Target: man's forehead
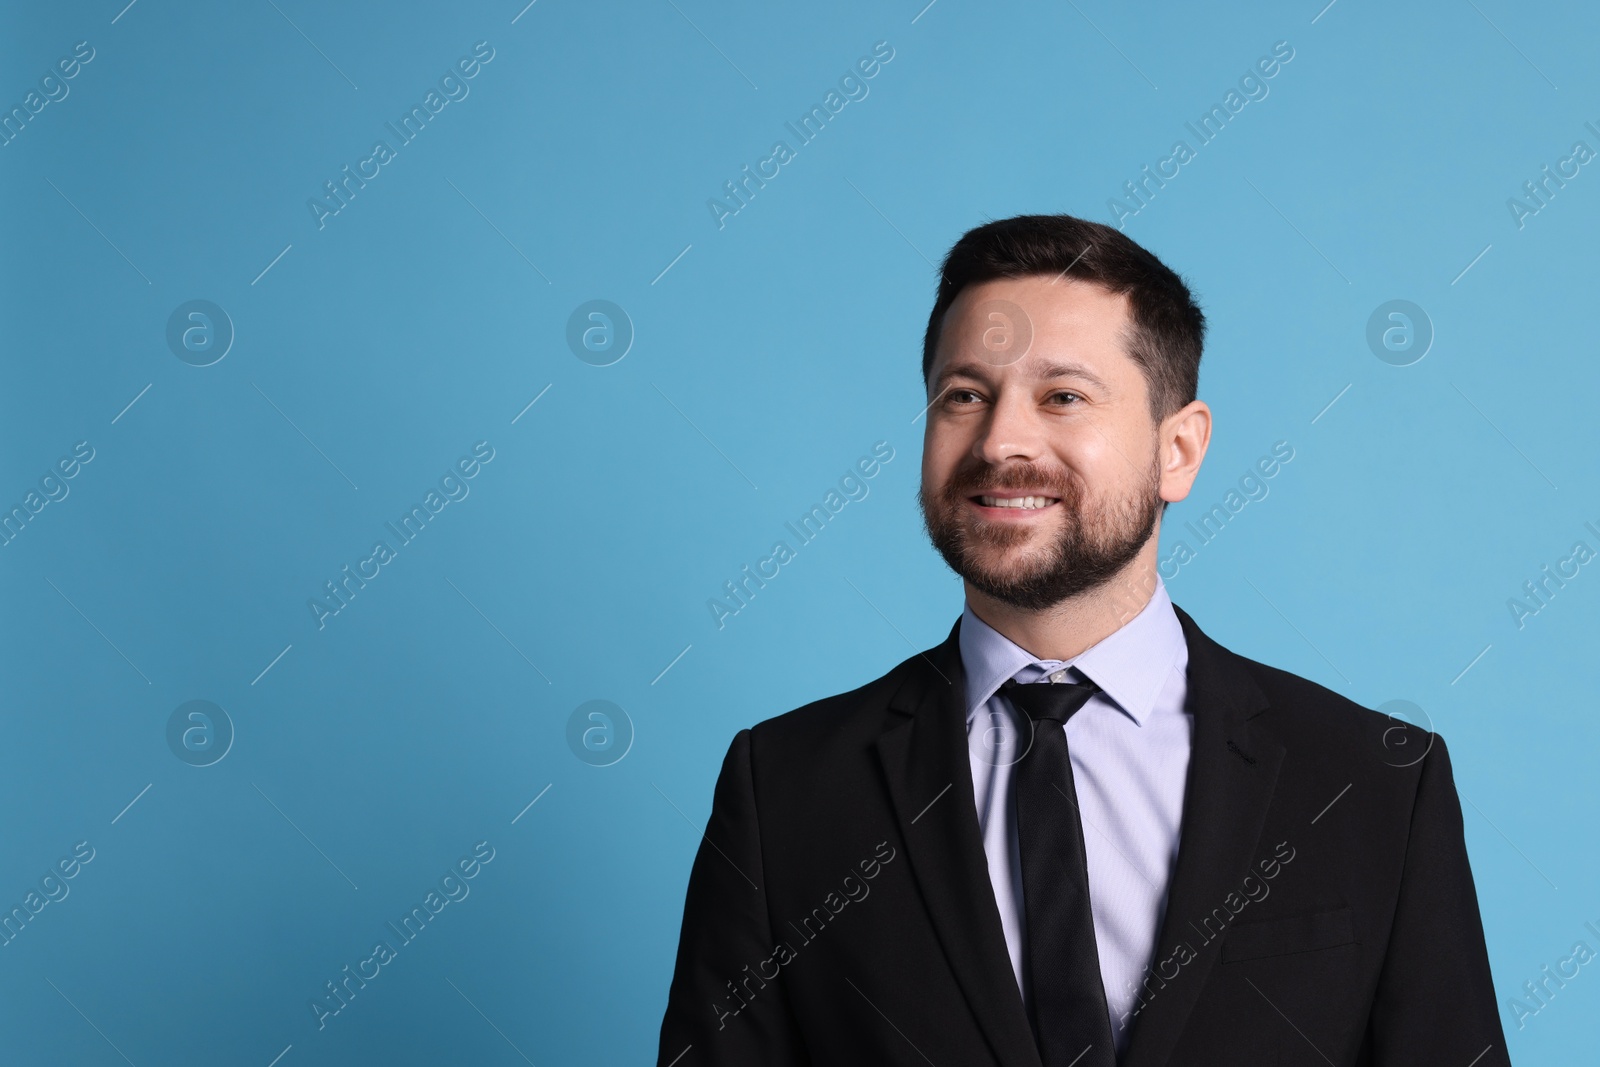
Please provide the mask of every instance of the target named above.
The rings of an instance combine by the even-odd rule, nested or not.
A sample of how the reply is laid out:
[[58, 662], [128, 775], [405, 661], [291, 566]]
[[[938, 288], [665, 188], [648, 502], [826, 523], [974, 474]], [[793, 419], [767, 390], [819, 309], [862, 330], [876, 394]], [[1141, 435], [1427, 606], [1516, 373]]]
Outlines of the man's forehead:
[[1126, 294], [1115, 293], [1093, 282], [1042, 275], [1032, 275], [1019, 278], [996, 279], [965, 287], [944, 314], [940, 336], [941, 342], [952, 334], [968, 334], [1006, 324], [1001, 321], [1009, 315], [1021, 316], [1024, 321], [1009, 324], [1035, 334], [1042, 332], [1113, 335], [1131, 322], [1131, 308]]
[[1131, 320], [1127, 297], [1091, 282], [1047, 275], [1033, 275], [982, 282], [963, 289], [946, 313], [936, 348], [934, 369], [937, 382], [958, 375], [977, 377], [1019, 374], [1031, 379], [1075, 376], [1097, 383], [1126, 369], [1115, 365], [1128, 358], [1126, 336]]

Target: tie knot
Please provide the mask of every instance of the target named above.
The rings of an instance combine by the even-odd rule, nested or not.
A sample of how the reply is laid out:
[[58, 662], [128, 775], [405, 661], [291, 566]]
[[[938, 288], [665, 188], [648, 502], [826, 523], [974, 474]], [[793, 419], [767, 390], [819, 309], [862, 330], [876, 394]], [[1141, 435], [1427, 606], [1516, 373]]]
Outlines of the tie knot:
[[1004, 693], [1016, 707], [1035, 721], [1047, 720], [1063, 724], [1095, 694], [1100, 691], [1100, 687], [1090, 679], [1082, 682], [1036, 683], [1019, 684], [1013, 680], [1006, 683]]

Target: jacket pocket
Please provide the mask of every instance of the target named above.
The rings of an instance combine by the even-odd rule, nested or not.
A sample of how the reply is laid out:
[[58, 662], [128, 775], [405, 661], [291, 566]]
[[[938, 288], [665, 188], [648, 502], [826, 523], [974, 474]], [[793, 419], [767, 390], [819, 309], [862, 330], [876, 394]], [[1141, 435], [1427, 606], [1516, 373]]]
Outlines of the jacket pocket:
[[1348, 906], [1320, 912], [1238, 924], [1229, 929], [1221, 948], [1221, 958], [1224, 963], [1299, 953], [1340, 946], [1355, 942], [1351, 913]]

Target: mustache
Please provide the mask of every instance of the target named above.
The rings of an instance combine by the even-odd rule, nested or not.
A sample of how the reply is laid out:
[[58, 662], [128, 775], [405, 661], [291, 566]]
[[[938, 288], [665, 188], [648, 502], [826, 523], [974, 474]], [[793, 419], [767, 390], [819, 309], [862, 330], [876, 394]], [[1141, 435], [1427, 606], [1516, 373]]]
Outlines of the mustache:
[[960, 468], [946, 485], [945, 495], [948, 500], [978, 495], [989, 495], [998, 490], [1034, 490], [1059, 499], [1069, 499], [1072, 493], [1072, 482], [1065, 473], [1028, 464], [996, 468], [985, 465]]

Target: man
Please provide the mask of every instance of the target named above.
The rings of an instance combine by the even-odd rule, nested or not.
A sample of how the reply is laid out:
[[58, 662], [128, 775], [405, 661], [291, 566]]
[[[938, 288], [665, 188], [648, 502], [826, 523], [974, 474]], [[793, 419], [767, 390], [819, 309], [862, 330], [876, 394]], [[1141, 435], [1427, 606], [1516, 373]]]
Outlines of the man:
[[966, 607], [946, 640], [866, 685], [739, 731], [726, 755], [691, 878], [657, 1062], [666, 1065], [936, 1064], [1023, 1067], [1293, 1064], [1502, 1066], [1507, 1063], [1449, 759], [1441, 738], [1362, 708], [1321, 686], [1225, 650], [1169, 599], [1156, 567], [1164, 506], [1187, 496], [1209, 445], [1212, 413], [1195, 397], [1205, 320], [1180, 277], [1115, 229], [1066, 216], [1027, 216], [990, 223], [965, 234], [946, 258], [923, 349], [928, 396], [920, 500], [931, 541], [964, 581]]

